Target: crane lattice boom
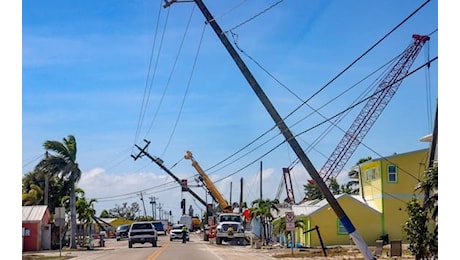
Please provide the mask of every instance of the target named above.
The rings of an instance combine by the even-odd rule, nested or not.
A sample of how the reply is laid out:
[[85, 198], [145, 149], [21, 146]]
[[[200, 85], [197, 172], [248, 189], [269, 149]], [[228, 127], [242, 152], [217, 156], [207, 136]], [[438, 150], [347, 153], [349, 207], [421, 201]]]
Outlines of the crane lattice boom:
[[342, 139], [318, 174], [324, 179], [328, 179], [332, 176], [336, 176], [341, 171], [372, 126], [396, 92], [402, 81], [407, 74], [415, 59], [426, 41], [430, 40], [429, 36], [425, 36], [414, 34], [413, 36], [414, 42], [409, 45], [400, 58], [395, 64], [393, 68], [385, 75], [375, 91]]

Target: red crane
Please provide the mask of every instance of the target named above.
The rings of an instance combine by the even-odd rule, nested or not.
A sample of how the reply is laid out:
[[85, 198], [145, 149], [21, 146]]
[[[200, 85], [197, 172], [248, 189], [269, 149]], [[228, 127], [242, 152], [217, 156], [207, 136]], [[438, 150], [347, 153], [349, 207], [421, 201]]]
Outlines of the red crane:
[[414, 40], [406, 49], [390, 71], [385, 75], [373, 94], [343, 137], [322, 168], [319, 173], [324, 180], [328, 180], [331, 176], [335, 177], [341, 171], [372, 126], [396, 92], [402, 81], [407, 75], [415, 59], [426, 41], [430, 40], [429, 36], [413, 34], [412, 36]]
[[[290, 173], [290, 168], [282, 168], [283, 174], [283, 176], [280, 183], [275, 196], [275, 199], [279, 200], [283, 189], [283, 186], [286, 190], [287, 196], [284, 202], [288, 204], [289, 206], [295, 204], [294, 192], [293, 191], [292, 181]], [[280, 206], [285, 206], [285, 204], [281, 202], [280, 201]]]

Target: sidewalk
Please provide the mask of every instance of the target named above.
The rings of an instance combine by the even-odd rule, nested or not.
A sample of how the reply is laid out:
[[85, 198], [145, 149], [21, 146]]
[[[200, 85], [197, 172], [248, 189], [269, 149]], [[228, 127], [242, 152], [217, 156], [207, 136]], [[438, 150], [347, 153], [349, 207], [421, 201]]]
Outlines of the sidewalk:
[[71, 249], [67, 247], [61, 249], [53, 250], [31, 251], [22, 252], [22, 259], [26, 260], [30, 259], [34, 259], [38, 257], [64, 257], [67, 259], [73, 258], [72, 259], [84, 258], [93, 253], [106, 250], [113, 250], [114, 248], [107, 244], [114, 243], [110, 239], [106, 239], [105, 247], [100, 247], [98, 240], [93, 241], [93, 245], [90, 249], [82, 247], [78, 247], [77, 249]]

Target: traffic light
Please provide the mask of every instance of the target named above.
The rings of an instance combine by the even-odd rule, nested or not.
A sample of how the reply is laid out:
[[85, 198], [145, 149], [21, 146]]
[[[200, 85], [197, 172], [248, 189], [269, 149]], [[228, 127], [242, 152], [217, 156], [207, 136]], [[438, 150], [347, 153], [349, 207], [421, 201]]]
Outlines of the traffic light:
[[182, 179], [181, 181], [182, 191], [188, 191], [188, 188], [187, 179]]
[[181, 201], [182, 215], [185, 215], [186, 208], [185, 199], [182, 199]]

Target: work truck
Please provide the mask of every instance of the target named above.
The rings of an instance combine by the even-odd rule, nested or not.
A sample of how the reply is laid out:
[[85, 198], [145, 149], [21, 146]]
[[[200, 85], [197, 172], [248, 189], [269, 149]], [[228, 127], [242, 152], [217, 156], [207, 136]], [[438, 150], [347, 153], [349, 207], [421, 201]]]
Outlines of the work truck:
[[216, 244], [220, 245], [224, 241], [233, 244], [246, 245], [246, 238], [241, 214], [234, 212], [233, 206], [228, 203], [205, 172], [194, 158], [191, 151], [186, 151], [184, 158], [192, 161], [192, 165], [199, 174], [199, 178], [205, 186], [214, 200], [218, 202], [221, 212], [217, 213], [215, 226], [210, 227], [212, 233], [215, 233]]

